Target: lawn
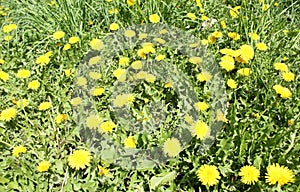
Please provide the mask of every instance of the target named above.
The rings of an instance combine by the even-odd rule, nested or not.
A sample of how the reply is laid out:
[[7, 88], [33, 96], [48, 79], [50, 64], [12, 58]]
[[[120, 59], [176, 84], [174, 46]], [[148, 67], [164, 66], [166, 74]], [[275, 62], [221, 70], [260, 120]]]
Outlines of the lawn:
[[300, 116], [300, 78], [299, 74], [300, 60], [300, 3], [296, 0], [125, 0], [41, 0], [1, 0], [0, 5], [0, 153], [0, 191], [170, 191], [271, 191], [300, 192]]

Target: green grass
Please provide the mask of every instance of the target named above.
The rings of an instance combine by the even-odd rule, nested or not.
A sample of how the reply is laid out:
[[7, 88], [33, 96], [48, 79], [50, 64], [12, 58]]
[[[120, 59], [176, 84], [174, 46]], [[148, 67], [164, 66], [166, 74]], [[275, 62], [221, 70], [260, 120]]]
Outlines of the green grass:
[[[26, 99], [30, 102], [27, 107], [17, 110], [17, 116], [9, 122], [0, 121], [0, 191], [220, 191], [300, 191], [300, 153], [299, 120], [300, 108], [299, 67], [300, 35], [299, 31], [300, 5], [296, 0], [281, 0], [278, 7], [273, 6], [276, 1], [264, 0], [270, 7], [267, 11], [262, 11], [262, 3], [258, 0], [202, 1], [206, 16], [218, 20], [211, 28], [201, 28], [202, 22], [200, 13], [195, 1], [156, 0], [140, 1], [133, 6], [128, 6], [126, 2], [115, 0], [111, 2], [91, 0], [84, 1], [56, 0], [54, 6], [47, 5], [48, 1], [2, 0], [0, 4], [6, 15], [0, 17], [1, 30], [0, 35], [0, 58], [5, 61], [0, 68], [11, 76], [7, 81], [0, 80], [0, 112], [10, 107], [16, 107], [13, 100]], [[66, 76], [64, 71], [71, 68], [73, 73], [82, 67], [82, 63], [90, 49], [90, 41], [94, 38], [101, 39], [110, 34], [109, 25], [114, 22], [119, 24], [121, 30], [131, 26], [149, 23], [149, 15], [157, 13], [163, 24], [181, 29], [201, 40], [205, 39], [216, 30], [224, 35], [213, 44], [208, 44], [207, 50], [213, 56], [216, 63], [220, 62], [222, 55], [219, 51], [224, 48], [238, 49], [243, 44], [251, 45], [255, 51], [255, 57], [247, 64], [235, 63], [235, 69], [231, 72], [221, 71], [224, 81], [232, 77], [238, 84], [237, 89], [231, 89], [227, 86], [226, 94], [228, 105], [225, 115], [229, 122], [224, 123], [213, 145], [204, 154], [199, 152], [202, 146], [199, 139], [193, 138], [178, 156], [152, 168], [141, 170], [128, 170], [113, 163], [103, 160], [97, 152], [90, 149], [79, 133], [79, 124], [70, 101], [76, 87], [76, 76]], [[177, 65], [192, 85], [199, 100], [210, 103], [210, 97], [205, 92], [204, 83], [197, 82], [196, 75], [201, 71], [189, 62], [186, 56], [169, 48], [157, 49], [158, 53], [167, 55], [166, 61]], [[116, 55], [111, 60], [110, 65], [102, 71], [102, 78], [98, 83], [106, 89], [105, 94], [95, 99], [100, 116], [106, 119], [114, 119], [112, 110], [108, 107], [114, 90], [113, 83], [117, 80], [111, 73], [119, 66]], [[131, 133], [125, 128], [112, 133], [113, 138], [120, 143], [131, 134], [135, 135], [138, 147], [143, 148], [163, 143], [172, 134], [172, 129], [159, 131], [152, 135]], [[158, 82], [154, 85], [144, 82], [141, 94], [139, 100], [131, 110], [139, 113], [144, 104], [143, 97], [154, 100], [171, 97], [167, 104], [178, 106], [175, 92], [168, 93]], [[295, 181], [284, 186], [270, 185], [265, 180], [267, 167], [275, 162], [292, 170], [295, 176]], [[202, 164], [216, 165], [222, 177], [216, 185], [209, 187], [201, 184], [197, 177], [197, 171]], [[92, 158], [89, 166], [82, 170], [72, 169], [68, 164], [68, 158], [75, 149], [91, 150]], [[260, 179], [253, 185], [243, 184], [238, 174], [241, 167], [252, 164], [260, 170]], [[286, 64], [295, 75], [295, 80], [290, 82], [283, 81], [280, 71], [275, 70], [273, 64], [282, 61], [282, 57], [287, 57]], [[280, 84], [291, 89], [292, 97], [288, 99], [281, 98], [272, 87], [276, 84]], [[260, 37], [259, 41], [268, 44], [268, 51], [260, 51], [255, 48], [256, 43], [247, 34], [255, 31]], [[5, 42], [2, 27], [10, 23], [17, 23], [17, 30], [10, 32], [14, 39]], [[49, 51], [53, 51], [50, 63], [44, 66], [35, 63], [37, 57]], [[62, 49], [70, 36], [78, 36], [81, 40], [66, 52]], [[37, 164], [44, 159], [51, 163], [50, 169], [42, 174], [37, 171]], [[19, 79], [14, 76], [19, 69], [29, 69], [32, 75], [26, 79]], [[12, 155], [13, 147], [24, 144], [28, 151], [16, 157]], [[249, 67], [254, 72], [248, 77], [242, 77], [235, 72], [242, 67]], [[178, 125], [178, 114], [174, 111], [166, 124], [172, 128]], [[39, 80], [41, 87], [35, 91], [26, 88], [31, 80]], [[45, 111], [38, 111], [39, 104], [45, 101], [52, 101], [52, 107]], [[230, 16], [229, 9], [241, 5], [239, 16], [235, 19]], [[52, 35], [57, 30], [65, 31], [65, 37], [61, 40], [53, 40]], [[136, 49], [111, 54], [127, 54], [132, 60], [137, 58]], [[98, 165], [106, 167], [111, 174], [102, 177], [98, 175]], [[237, 32], [242, 37], [235, 42], [227, 37], [227, 32]], [[67, 120], [59, 124], [54, 120], [58, 114], [67, 114]], [[190, 12], [197, 16], [196, 20], [191, 20], [185, 15]], [[223, 30], [219, 24], [223, 19], [228, 26]], [[117, 8], [119, 13], [110, 15], [109, 9]], [[4, 11], [5, 7], [11, 10]]]

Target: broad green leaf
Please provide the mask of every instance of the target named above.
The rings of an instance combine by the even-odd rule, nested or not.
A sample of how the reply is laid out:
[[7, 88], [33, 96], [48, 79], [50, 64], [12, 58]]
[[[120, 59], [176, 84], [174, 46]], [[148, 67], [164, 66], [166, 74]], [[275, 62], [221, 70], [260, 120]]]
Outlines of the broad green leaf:
[[176, 174], [178, 174], [174, 171], [167, 173], [163, 176], [157, 177], [158, 176], [153, 176], [150, 180], [150, 188], [154, 189], [160, 185], [166, 183], [175, 179], [176, 178]]
[[8, 183], [10, 180], [4, 177], [0, 176], [0, 183], [3, 184]]

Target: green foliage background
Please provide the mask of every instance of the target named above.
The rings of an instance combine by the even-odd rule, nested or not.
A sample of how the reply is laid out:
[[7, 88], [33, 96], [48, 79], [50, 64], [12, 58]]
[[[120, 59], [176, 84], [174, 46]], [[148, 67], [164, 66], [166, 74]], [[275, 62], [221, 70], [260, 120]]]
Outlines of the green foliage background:
[[[238, 1], [232, 0], [202, 1], [206, 16], [219, 20], [216, 24], [205, 30], [201, 29], [201, 14], [194, 1], [158, 0], [139, 1], [135, 6], [129, 7], [126, 2], [114, 0], [110, 3], [103, 0], [56, 0], [54, 6], [49, 6], [46, 1], [21, 0], [1, 1], [1, 6], [10, 8], [6, 15], [0, 18], [1, 27], [10, 22], [16, 23], [18, 27], [10, 42], [3, 41], [4, 34], [1, 30], [0, 58], [4, 58], [5, 62], [0, 68], [12, 75], [8, 82], [0, 81], [0, 109], [2, 110], [13, 105], [11, 100], [25, 98], [32, 102], [27, 108], [18, 112], [17, 118], [10, 122], [0, 122], [0, 191], [168, 191], [276, 191], [278, 187], [266, 184], [264, 177], [268, 164], [277, 163], [289, 167], [296, 176], [295, 183], [283, 186], [282, 191], [299, 191], [300, 150], [299, 127], [300, 102], [299, 75], [299, 39], [300, 5], [298, 1], [288, 0], [278, 1], [279, 7], [274, 6], [275, 1], [264, 1], [271, 6], [267, 11], [262, 11], [262, 4], [259, 0]], [[74, 78], [64, 76], [64, 70], [71, 68], [75, 71], [81, 61], [89, 50], [89, 41], [94, 38], [100, 38], [110, 33], [109, 25], [114, 22], [118, 23], [122, 28], [148, 22], [149, 15], [156, 13], [160, 16], [163, 23], [183, 29], [202, 40], [216, 30], [223, 32], [223, 37], [207, 47], [219, 63], [221, 55], [218, 51], [223, 48], [237, 49], [242, 44], [256, 45], [248, 36], [248, 32], [255, 32], [260, 35], [260, 41], [265, 42], [269, 48], [266, 52], [255, 51], [255, 57], [248, 66], [254, 71], [250, 78], [236, 77], [236, 73], [224, 73], [224, 79], [235, 78], [240, 86], [235, 90], [227, 90], [229, 105], [226, 118], [230, 121], [224, 125], [215, 143], [205, 155], [198, 154], [199, 143], [196, 139], [176, 158], [167, 163], [148, 170], [133, 171], [123, 169], [94, 158], [87, 169], [80, 171], [71, 170], [67, 164], [67, 158], [72, 150], [86, 147], [75, 128], [70, 101]], [[218, 185], [208, 189], [197, 180], [196, 171], [203, 164], [217, 165], [222, 177]], [[260, 169], [261, 177], [259, 182], [251, 186], [241, 184], [238, 172], [241, 167], [250, 164]], [[63, 51], [52, 38], [52, 34], [58, 30], [65, 31], [66, 37], [79, 36], [82, 41], [67, 51]], [[15, 79], [13, 74], [20, 68], [30, 69], [34, 77], [43, 84], [37, 92], [27, 91], [28, 80]], [[293, 82], [285, 83], [272, 65], [276, 62], [280, 62], [283, 57], [288, 57], [287, 64], [296, 77]], [[279, 97], [271, 87], [279, 83], [292, 89], [293, 97], [286, 100]], [[50, 50], [54, 52], [50, 63], [44, 67], [35, 64], [35, 59], [40, 55]], [[37, 163], [46, 158], [53, 164], [47, 173], [38, 173], [36, 169]], [[11, 155], [12, 148], [21, 144], [27, 147], [27, 153], [17, 158]], [[42, 112], [37, 110], [38, 104], [48, 99], [52, 101], [53, 106], [50, 111]], [[55, 116], [63, 112], [70, 117], [66, 123], [57, 125], [54, 120]], [[110, 170], [110, 176], [98, 177], [97, 165], [107, 166]], [[230, 7], [241, 5], [239, 17], [234, 19], [229, 16]], [[238, 32], [242, 38], [237, 41], [233, 41], [226, 37], [227, 32]], [[194, 22], [185, 15], [189, 12], [195, 13], [197, 18]], [[222, 30], [219, 21], [226, 20], [227, 28]], [[117, 8], [120, 12], [112, 15], [108, 12], [113, 8]], [[94, 21], [91, 26], [88, 21]], [[288, 34], [282, 31], [288, 29]], [[290, 119], [293, 124], [287, 124]], [[260, 114], [258, 118], [253, 114]]]

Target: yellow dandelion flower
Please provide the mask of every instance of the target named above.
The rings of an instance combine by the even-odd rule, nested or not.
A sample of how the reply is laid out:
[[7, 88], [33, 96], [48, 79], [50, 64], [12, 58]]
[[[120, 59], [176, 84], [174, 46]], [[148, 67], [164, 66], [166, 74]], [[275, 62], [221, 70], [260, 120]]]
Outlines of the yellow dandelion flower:
[[134, 136], [130, 136], [128, 137], [124, 140], [124, 144], [125, 148], [136, 148], [136, 144]]
[[5, 72], [0, 69], [0, 79], [4, 80], [2, 81], [7, 81], [9, 78], [9, 74]]
[[235, 64], [233, 57], [226, 55], [221, 58], [221, 62], [219, 62], [220, 65], [222, 69], [224, 69], [229, 72], [233, 70], [235, 67], [234, 62]]
[[119, 12], [117, 8], [112, 8], [114, 9], [110, 9], [109, 12], [111, 14], [117, 14]]
[[204, 111], [208, 109], [209, 107], [207, 103], [205, 102], [198, 102], [194, 104], [194, 107], [199, 111]]
[[139, 33], [138, 37], [139, 35], [139, 40], [142, 40], [147, 38], [148, 36], [148, 34], [144, 33]]
[[89, 65], [94, 65], [99, 63], [101, 59], [101, 57], [100, 56], [96, 56], [89, 59]]
[[3, 31], [4, 33], [8, 33], [16, 29], [17, 27], [17, 25], [15, 24], [7, 24], [9, 25], [4, 25], [3, 27]]
[[44, 65], [49, 63], [50, 61], [50, 59], [48, 55], [43, 55], [39, 56], [36, 60], [36, 64]]
[[69, 42], [70, 44], [74, 44], [80, 41], [80, 38], [76, 36], [73, 36], [69, 38]]
[[232, 18], [236, 18], [237, 17], [239, 13], [239, 8], [240, 10], [241, 6], [237, 6], [231, 9], [230, 10], [230, 14]]
[[252, 32], [247, 34], [249, 35], [248, 36], [255, 41], [256, 41], [261, 38], [260, 37], [257, 33]]
[[68, 163], [70, 167], [77, 170], [81, 169], [85, 169], [86, 167], [90, 165], [91, 157], [91, 155], [89, 151], [81, 150], [75, 150], [68, 158]]
[[204, 14], [201, 15], [201, 20], [204, 21], [208, 20], [209, 18]]
[[160, 21], [160, 16], [159, 18], [158, 14], [153, 14], [149, 16], [149, 21], [152, 23], [159, 23]]
[[137, 70], [142, 69], [143, 65], [141, 61], [139, 60], [132, 62], [131, 66], [132, 68]]
[[53, 0], [51, 1], [48, 3], [46, 3], [50, 6], [54, 6], [55, 5], [55, 1]]
[[292, 97], [292, 93], [288, 88], [284, 87], [283, 87], [280, 93], [280, 96], [283, 98], [291, 98]]
[[0, 120], [5, 121], [9, 121], [16, 117], [17, 111], [15, 108], [11, 107], [9, 108], [8, 108], [2, 111], [0, 115]]
[[56, 116], [55, 120], [57, 124], [63, 123], [62, 122], [67, 120], [67, 115], [65, 114], [60, 114]]
[[197, 139], [204, 140], [205, 137], [208, 136], [208, 135], [210, 131], [209, 127], [205, 122], [201, 121], [197, 121], [192, 125], [191, 130], [192, 134], [195, 136], [196, 136]]
[[109, 171], [109, 170], [101, 166], [98, 166], [98, 171], [99, 169], [98, 174], [100, 176], [104, 176], [108, 175]]
[[121, 57], [119, 60], [119, 62], [120, 66], [124, 67], [129, 65], [129, 58], [127, 57]]
[[147, 77], [148, 73], [144, 71], [141, 71], [137, 73], [136, 76], [137, 79], [145, 79]]
[[166, 57], [166, 55], [163, 55], [161, 54], [155, 57], [157, 58], [154, 58], [158, 61], [164, 60]]
[[272, 185], [277, 183], [281, 186], [289, 183], [293, 183], [295, 179], [294, 176], [293, 172], [286, 167], [285, 166], [281, 166], [277, 163], [275, 164], [270, 165], [267, 167], [266, 182]]
[[77, 84], [79, 86], [85, 86], [87, 83], [87, 79], [85, 77], [79, 76], [81, 77], [77, 77], [76, 85]]
[[38, 172], [47, 172], [51, 165], [50, 162], [46, 161], [43, 161], [39, 162], [39, 163], [37, 167]]
[[239, 40], [240, 39], [240, 35], [238, 33], [234, 32], [228, 32], [228, 37], [229, 37], [234, 40]]
[[190, 125], [191, 125], [195, 122], [194, 121], [192, 117], [193, 116], [191, 116], [187, 114], [184, 116], [185, 123], [186, 122]]
[[137, 55], [143, 59], [146, 59], [147, 58], [147, 54], [146, 54], [144, 49], [142, 49], [144, 48], [140, 49], [137, 51]]
[[221, 53], [225, 55], [227, 55], [233, 57], [238, 57], [240, 55], [240, 51], [238, 50], [234, 50], [226, 48], [222, 49], [221, 48], [220, 53]]
[[114, 23], [110, 24], [110, 28], [109, 26], [110, 30], [115, 31], [119, 29], [119, 25], [117, 23]]
[[4, 64], [6, 62], [2, 59], [0, 59], [0, 64]]
[[159, 34], [164, 34], [168, 33], [168, 30], [167, 29], [163, 29], [159, 31]]
[[164, 86], [166, 88], [168, 88], [173, 87], [174, 83], [170, 81], [169, 81], [165, 83]]
[[99, 50], [98, 51], [102, 49], [104, 45], [104, 43], [99, 39], [92, 39], [90, 43], [91, 48], [95, 50]]
[[122, 94], [124, 95], [120, 95], [116, 96], [116, 98], [113, 103], [114, 103], [114, 106], [119, 107], [121, 107], [127, 104], [129, 104], [133, 102], [135, 98], [133, 94]]
[[48, 109], [52, 106], [51, 102], [42, 102], [39, 106], [39, 110], [44, 111]]
[[165, 44], [166, 42], [164, 39], [160, 38], [154, 38], [153, 40], [161, 44]]
[[241, 58], [247, 62], [252, 59], [253, 59], [254, 55], [254, 48], [253, 50], [252, 46], [248, 45], [242, 45], [239, 50], [240, 50]]
[[124, 82], [126, 79], [127, 70], [125, 69], [119, 68], [113, 71], [113, 75], [116, 77], [119, 82]]
[[91, 90], [91, 95], [96, 96], [100, 96], [104, 93], [105, 89], [101, 87], [96, 87]]
[[195, 64], [201, 64], [203, 61], [201, 57], [198, 57], [194, 56], [189, 58], [189, 62]]
[[224, 29], [228, 26], [226, 26], [226, 22], [224, 21], [222, 21], [220, 22], [222, 29]]
[[92, 71], [90, 72], [89, 73], [89, 77], [95, 80], [97, 80], [101, 78], [102, 76], [102, 74], [97, 72]]
[[70, 103], [74, 106], [77, 106], [81, 104], [82, 103], [82, 99], [80, 97], [76, 97], [76, 98], [71, 99]]
[[13, 39], [13, 36], [9, 35], [6, 35], [4, 38], [5, 41], [9, 41]]
[[269, 5], [267, 4], [263, 4], [262, 9], [264, 11], [268, 10], [269, 9]]
[[17, 146], [13, 148], [12, 152], [13, 156], [14, 156], [18, 157], [20, 153], [26, 153], [27, 150], [26, 147], [25, 147], [22, 145], [18, 146]]
[[275, 69], [280, 71], [283, 72], [288, 72], [288, 66], [284, 63], [274, 63], [274, 65]]
[[66, 34], [62, 31], [57, 31], [51, 36], [56, 40], [58, 40], [64, 37], [65, 35]]
[[209, 81], [212, 77], [212, 75], [208, 72], [202, 72], [196, 76], [197, 80], [199, 80], [201, 82]]
[[20, 99], [22, 100], [18, 100], [16, 103], [17, 107], [19, 108], [23, 108], [27, 106], [28, 106], [28, 100], [26, 99]]
[[197, 176], [199, 180], [200, 181], [201, 181], [203, 185], [212, 186], [217, 184], [219, 179], [221, 178], [216, 166], [211, 165], [207, 165], [205, 164], [200, 167], [197, 172]]
[[192, 20], [196, 20], [196, 15], [193, 13], [187, 13], [187, 17], [188, 17]]
[[289, 89], [278, 84], [276, 85], [274, 85], [273, 88], [276, 92], [278, 95], [279, 93], [281, 97], [284, 98], [290, 98], [292, 95], [291, 91]]
[[222, 33], [218, 31], [214, 31], [212, 34], [212, 36], [214, 36], [216, 38], [221, 38], [222, 37]]
[[45, 53], [45, 56], [50, 57], [53, 55], [53, 51], [47, 51], [49, 52]]
[[266, 51], [268, 48], [266, 44], [264, 43], [257, 43], [256, 46], [257, 49], [262, 51]]
[[156, 79], [155, 75], [151, 74], [147, 74], [145, 78], [146, 81], [150, 83], [154, 83], [154, 82]]
[[295, 120], [289, 119], [288, 122], [288, 126], [289, 126], [293, 125], [294, 121]]
[[[202, 6], [201, 2], [201, 0], [196, 0], [196, 4], [197, 6]], [[201, 4], [201, 5], [200, 5], [200, 4]]]
[[40, 84], [38, 80], [32, 80], [34, 81], [30, 81], [28, 84], [28, 89], [37, 90], [40, 86]]
[[208, 41], [210, 44], [214, 44], [216, 41], [216, 37], [212, 35], [209, 35], [208, 37]]
[[[154, 47], [154, 44], [150, 42], [144, 42], [143, 44], [142, 42], [142, 47], [146, 47], [151, 46], [149, 47]], [[152, 50], [150, 49], [148, 52], [150, 52]]]
[[236, 83], [233, 79], [229, 79], [227, 80], [227, 84], [230, 88], [234, 89], [237, 88], [237, 84]]
[[101, 123], [99, 130], [98, 128], [99, 132], [103, 132], [108, 133], [112, 132], [113, 130], [116, 126], [114, 122], [110, 121], [106, 121], [106, 122]]
[[127, 4], [130, 6], [133, 6], [135, 4], [135, 0], [127, 0]]
[[18, 71], [16, 75], [17, 78], [21, 78], [24, 79], [29, 77], [30, 75], [30, 70], [21, 69], [19, 70]]
[[284, 87], [278, 84], [276, 85], [274, 85], [273, 88], [276, 92], [278, 94], [280, 94], [283, 88]]
[[295, 77], [294, 73], [290, 72], [283, 72], [282, 75], [283, 79], [288, 82], [292, 81], [296, 78]]
[[71, 68], [69, 69], [64, 70], [64, 74], [68, 77], [69, 77], [74, 74], [72, 74], [72, 69]]
[[71, 44], [68, 43], [64, 45], [63, 50], [66, 51], [70, 49], [71, 49]]
[[274, 5], [275, 7], [279, 6], [279, 3], [275, 2]]
[[216, 120], [217, 121], [221, 121], [227, 123], [228, 121], [228, 120], [223, 112], [219, 109], [218, 109], [216, 113], [215, 121]]
[[87, 117], [86, 120], [86, 126], [91, 129], [95, 129], [99, 127], [100, 127], [101, 122], [101, 118], [99, 116], [95, 115], [91, 115]]
[[164, 142], [163, 149], [164, 153], [171, 157], [173, 157], [178, 156], [182, 149], [181, 145], [178, 139], [173, 137], [174, 138], [169, 138]]
[[155, 53], [156, 52], [154, 47], [150, 44], [143, 44], [143, 46], [142, 50], [144, 54]]
[[241, 179], [242, 183], [250, 185], [253, 184], [258, 181], [258, 180], [260, 173], [259, 171], [256, 167], [252, 166], [251, 166], [247, 165], [249, 166], [244, 166], [240, 169], [239, 176], [243, 177]]
[[135, 36], [136, 35], [135, 31], [131, 30], [126, 30], [124, 33], [124, 34], [126, 37], [131, 38]]
[[252, 70], [249, 68], [242, 68], [238, 70], [237, 73], [243, 76], [248, 76], [252, 74]]

